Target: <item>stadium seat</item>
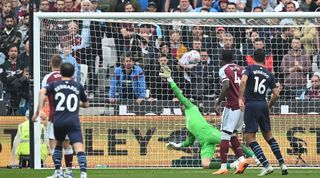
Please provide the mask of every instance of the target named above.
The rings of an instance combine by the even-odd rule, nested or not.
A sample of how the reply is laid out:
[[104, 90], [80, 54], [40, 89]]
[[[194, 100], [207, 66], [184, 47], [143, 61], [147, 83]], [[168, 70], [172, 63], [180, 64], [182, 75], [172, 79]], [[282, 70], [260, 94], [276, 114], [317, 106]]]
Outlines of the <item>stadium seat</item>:
[[80, 83], [84, 86], [87, 81], [88, 75], [88, 66], [84, 64], [80, 64]]
[[102, 66], [105, 67], [111, 66], [115, 65], [115, 64], [117, 60], [117, 54], [115, 45], [115, 41], [114, 38], [103, 38], [102, 40], [103, 58], [103, 62]]

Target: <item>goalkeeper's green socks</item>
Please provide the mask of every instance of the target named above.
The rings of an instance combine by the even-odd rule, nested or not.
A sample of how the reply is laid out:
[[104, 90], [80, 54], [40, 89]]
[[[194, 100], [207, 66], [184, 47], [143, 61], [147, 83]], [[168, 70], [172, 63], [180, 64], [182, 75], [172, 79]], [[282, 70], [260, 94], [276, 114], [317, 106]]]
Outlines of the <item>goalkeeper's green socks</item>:
[[[219, 162], [215, 162], [211, 161], [209, 165], [209, 169], [220, 169], [221, 165], [221, 163]], [[227, 169], [228, 169], [232, 168], [230, 167], [230, 163], [227, 163]]]
[[250, 149], [244, 145], [242, 144], [241, 143], [241, 147], [245, 155], [252, 158], [254, 156], [254, 152]]

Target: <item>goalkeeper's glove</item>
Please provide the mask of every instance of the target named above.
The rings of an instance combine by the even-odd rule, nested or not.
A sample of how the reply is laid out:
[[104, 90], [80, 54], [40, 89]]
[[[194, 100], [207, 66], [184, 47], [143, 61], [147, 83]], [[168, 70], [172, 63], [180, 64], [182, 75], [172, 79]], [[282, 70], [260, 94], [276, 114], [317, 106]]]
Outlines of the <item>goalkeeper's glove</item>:
[[160, 70], [159, 76], [163, 78], [168, 80], [172, 79], [171, 76], [171, 71], [169, 67], [167, 66], [162, 66]]
[[166, 144], [167, 149], [170, 150], [181, 148], [181, 145], [183, 144], [179, 143], [170, 142]]

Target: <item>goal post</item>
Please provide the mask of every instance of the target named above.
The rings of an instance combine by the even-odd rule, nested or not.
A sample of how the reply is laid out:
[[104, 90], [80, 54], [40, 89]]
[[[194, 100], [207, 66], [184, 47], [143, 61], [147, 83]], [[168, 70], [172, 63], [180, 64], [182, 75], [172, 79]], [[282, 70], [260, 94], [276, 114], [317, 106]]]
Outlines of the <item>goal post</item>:
[[[288, 87], [286, 77], [288, 73], [284, 74], [281, 67], [282, 57], [286, 55], [290, 49], [291, 43], [275, 39], [282, 33], [292, 33], [287, 38], [298, 38], [308, 53], [308, 62], [301, 64], [309, 69], [302, 75], [305, 79], [303, 87], [299, 88], [305, 90], [311, 86], [311, 79], [314, 72], [319, 71], [320, 51], [320, 13], [302, 12], [273, 13], [142, 13], [34, 13], [33, 43], [34, 47], [34, 103], [38, 103], [38, 95], [42, 78], [50, 71], [49, 65], [50, 56], [57, 53], [65, 55], [63, 37], [68, 35], [71, 21], [77, 21], [78, 28], [95, 29], [94, 33], [85, 33], [94, 36], [97, 41], [91, 42], [89, 46], [82, 45], [88, 38], [79, 33], [81, 40], [70, 39], [71, 56], [78, 62], [80, 82], [93, 94], [89, 99], [90, 107], [80, 111], [85, 150], [88, 157], [88, 166], [92, 168], [115, 167], [127, 168], [132, 167], [201, 167], [198, 141], [191, 147], [173, 151], [166, 150], [165, 144], [170, 141], [181, 142], [186, 138], [187, 133], [184, 119], [179, 104], [170, 93], [170, 89], [159, 92], [159, 88], [164, 82], [157, 79], [160, 54], [165, 52], [169, 61], [178, 76], [176, 81], [187, 96], [194, 99], [196, 103], [204, 109], [204, 115], [210, 123], [219, 128], [221, 118], [214, 114], [214, 101], [218, 96], [220, 88], [218, 76], [220, 65], [220, 54], [227, 42], [222, 44], [224, 38], [228, 37], [227, 33], [231, 35], [233, 48], [238, 63], [246, 65], [252, 56], [254, 39], [260, 38], [268, 54], [274, 58], [269, 66], [283, 86]], [[285, 160], [291, 166], [309, 166], [316, 167], [320, 166], [320, 115], [320, 99], [311, 99], [303, 95], [296, 95], [291, 97], [281, 97], [272, 110], [271, 122], [274, 136], [278, 141]], [[122, 53], [132, 52], [135, 65], [142, 68], [145, 82], [140, 94], [145, 100], [139, 105], [135, 99], [118, 99], [116, 103], [111, 103], [109, 98], [122, 96], [118, 93], [110, 97], [111, 82], [115, 68], [120, 66]], [[181, 72], [177, 67], [179, 59], [183, 53], [193, 49], [201, 51], [205, 49], [208, 61], [198, 63], [191, 71]], [[40, 134], [39, 130], [35, 129], [35, 168], [41, 168]], [[262, 136], [258, 133], [258, 140], [271, 163], [277, 166], [277, 162], [268, 145], [262, 140]], [[44, 167], [53, 167], [52, 159], [48, 158], [44, 163]], [[302, 30], [308, 30], [312, 31], [311, 37], [307, 37]], [[95, 24], [94, 28], [86, 26], [88, 21]], [[219, 33], [223, 30], [224, 35], [219, 40]], [[213, 159], [218, 160], [219, 156], [217, 153]], [[125, 80], [134, 83], [135, 79]], [[283, 96], [290, 95], [285, 92]]]

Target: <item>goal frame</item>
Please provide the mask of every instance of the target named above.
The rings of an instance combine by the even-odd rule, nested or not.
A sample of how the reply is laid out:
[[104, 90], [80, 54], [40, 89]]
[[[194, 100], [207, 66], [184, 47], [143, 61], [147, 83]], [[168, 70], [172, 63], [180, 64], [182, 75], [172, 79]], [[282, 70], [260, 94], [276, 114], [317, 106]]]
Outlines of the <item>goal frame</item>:
[[[35, 12], [33, 20], [33, 39], [31, 39], [30, 43], [33, 44], [33, 59], [35, 59], [33, 63], [34, 67], [33, 66], [34, 77], [33, 75], [34, 84], [34, 89], [33, 93], [34, 99], [34, 111], [36, 111], [38, 101], [38, 97], [40, 89], [41, 80], [40, 71], [40, 60], [36, 60], [40, 58], [40, 23], [41, 19], [49, 18], [54, 19], [66, 19], [64, 20], [73, 19], [208, 19], [212, 18], [217, 19], [242, 19], [240, 18], [249, 19], [263, 19], [268, 18], [272, 19], [279, 18], [320, 18], [320, 13], [316, 12], [294, 12], [278, 13], [272, 12], [254, 13], [250, 12], [234, 13], [192, 13], [146, 13], [142, 12], [134, 13], [63, 13], [45, 12], [47, 13], [39, 12]], [[41, 144], [40, 139], [40, 122], [34, 122], [34, 139], [30, 139], [35, 142], [29, 145], [34, 144], [34, 158], [30, 158], [34, 160], [34, 169], [41, 169], [41, 153], [40, 148]]]

